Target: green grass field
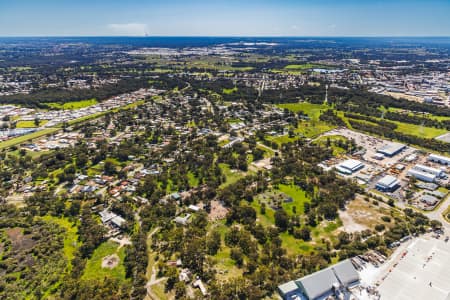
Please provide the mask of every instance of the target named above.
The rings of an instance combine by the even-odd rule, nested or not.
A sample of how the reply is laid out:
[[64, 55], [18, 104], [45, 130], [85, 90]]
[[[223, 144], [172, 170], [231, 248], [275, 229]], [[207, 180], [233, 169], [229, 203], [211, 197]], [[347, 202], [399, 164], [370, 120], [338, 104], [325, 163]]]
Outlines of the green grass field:
[[47, 103], [48, 106], [55, 109], [60, 109], [69, 110], [78, 109], [86, 107], [91, 106], [98, 103], [96, 99], [89, 99], [87, 100], [74, 101], [63, 103]]
[[266, 140], [268, 140], [276, 143], [280, 146], [283, 144], [296, 141], [299, 138], [295, 137], [292, 138], [287, 135], [283, 135], [281, 136], [266, 136]]
[[305, 191], [304, 191], [296, 186], [292, 185], [287, 185], [281, 184], [278, 186], [278, 190], [287, 195], [293, 199], [293, 202], [289, 203], [283, 203], [282, 206], [290, 216], [291, 215], [293, 214], [292, 209], [295, 205], [297, 212], [297, 214], [303, 214], [304, 210], [304, 203], [309, 201], [311, 200], [306, 197]]
[[302, 111], [310, 117], [310, 121], [300, 121], [297, 128], [293, 131], [296, 133], [308, 138], [313, 138], [318, 136], [323, 133], [333, 129], [335, 127], [328, 124], [319, 120], [320, 114], [324, 111], [330, 108], [330, 106], [322, 104], [314, 104], [306, 102], [300, 102], [298, 103], [292, 103], [280, 104], [276, 106], [282, 109], [287, 109], [295, 113]]
[[238, 89], [239, 88], [235, 87], [230, 89], [225, 88], [222, 90], [223, 94], [225, 94], [229, 95], [234, 93], [238, 91]]
[[[34, 121], [18, 121], [16, 124], [16, 128], [33, 128], [37, 127]], [[40, 120], [39, 125], [40, 126], [41, 126], [45, 125], [48, 121], [49, 120]]]
[[291, 70], [308, 70], [313, 68], [317, 68], [321, 67], [321, 68], [326, 67], [328, 66], [325, 66], [317, 64], [307, 63], [303, 63], [305, 64], [290, 64], [284, 67], [284, 69]]
[[233, 170], [230, 169], [229, 165], [222, 163], [220, 163], [219, 166], [226, 177], [226, 181], [223, 183], [222, 183], [220, 187], [225, 187], [233, 183], [234, 183], [243, 177], [244, 175], [242, 172]]
[[[118, 244], [113, 242], [107, 241], [100, 245], [93, 253], [91, 258], [87, 261], [86, 266], [84, 272], [82, 276], [82, 280], [86, 280], [103, 279], [106, 277], [114, 278], [124, 282], [125, 278], [125, 268], [123, 264], [123, 261], [125, 257], [125, 250], [123, 247], [118, 250]], [[111, 269], [109, 268], [103, 268], [101, 266], [103, 258], [112, 254], [116, 254], [119, 256], [120, 260], [119, 264], [115, 267]]]
[[434, 138], [443, 134], [447, 133], [448, 131], [444, 129], [433, 128], [429, 127], [423, 127], [419, 125], [410, 124], [398, 122], [393, 122], [398, 125], [398, 128], [394, 131], [400, 132], [406, 134], [414, 135], [425, 138]]
[[297, 112], [302, 111], [307, 114], [310, 118], [314, 120], [318, 120], [322, 110], [323, 111], [324, 111], [332, 107], [322, 104], [314, 104], [306, 102], [300, 102], [298, 103], [291, 103], [279, 104], [276, 106], [283, 109], [287, 109], [291, 111], [296, 113]]
[[187, 176], [188, 176], [189, 185], [192, 187], [197, 187], [199, 184], [199, 179], [195, 177], [195, 176], [192, 172], [188, 172]]

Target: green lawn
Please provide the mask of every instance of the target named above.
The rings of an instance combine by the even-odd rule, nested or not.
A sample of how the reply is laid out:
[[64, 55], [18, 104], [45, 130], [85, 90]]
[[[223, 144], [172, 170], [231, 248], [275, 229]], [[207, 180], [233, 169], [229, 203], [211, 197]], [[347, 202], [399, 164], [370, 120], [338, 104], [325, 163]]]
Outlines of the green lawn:
[[287, 135], [284, 135], [280, 136], [265, 136], [266, 140], [277, 143], [280, 147], [283, 144], [296, 141], [298, 138], [299, 137], [294, 137], [292, 138]]
[[322, 65], [309, 63], [305, 63], [303, 64], [291, 64], [284, 67], [284, 69], [291, 70], [306, 70], [314, 68], [321, 68], [328, 67]]
[[[18, 121], [16, 124], [16, 128], [33, 128], [37, 127], [34, 121]], [[41, 126], [45, 125], [48, 121], [49, 120], [41, 120], [40, 119], [39, 126]]]
[[323, 111], [324, 111], [332, 107], [322, 104], [316, 104], [305, 102], [300, 102], [298, 103], [291, 103], [279, 104], [276, 106], [283, 109], [287, 109], [293, 112], [303, 111], [305, 113], [312, 119], [314, 120], [318, 120], [322, 110]]
[[78, 109], [86, 107], [91, 106], [98, 103], [96, 99], [89, 99], [87, 100], [74, 101], [63, 103], [47, 103], [48, 106], [52, 108], [58, 109], [71, 110]]
[[312, 120], [314, 121], [303, 121], [299, 122], [298, 128], [294, 130], [294, 132], [308, 138], [315, 138], [322, 134], [331, 130], [335, 128], [335, 126], [330, 125], [325, 122], [320, 121], [316, 121]]
[[231, 170], [228, 164], [220, 163], [219, 166], [221, 168], [222, 172], [226, 177], [226, 181], [223, 183], [222, 183], [220, 187], [225, 187], [233, 183], [234, 183], [243, 177], [245, 177], [244, 176], [243, 172], [235, 170]]
[[226, 95], [232, 94], [238, 91], [238, 89], [239, 88], [235, 87], [230, 89], [225, 88], [222, 90], [223, 94], [228, 94]]
[[448, 132], [447, 130], [443, 129], [433, 128], [429, 127], [425, 127], [418, 125], [404, 123], [392, 121], [398, 125], [398, 127], [395, 131], [407, 134], [414, 135], [425, 138], [434, 138], [438, 136], [442, 135]]
[[0, 149], [8, 148], [9, 147], [29, 141], [46, 135], [54, 133], [60, 130], [60, 128], [45, 128], [47, 129], [39, 130], [39, 131], [28, 134], [18, 137], [14, 138], [1, 142], [0, 143]]
[[[287, 109], [291, 111], [296, 113], [302, 111], [310, 117], [310, 120], [306, 121], [300, 121], [297, 128], [293, 131], [296, 133], [308, 138], [314, 138], [325, 132], [332, 130], [336, 126], [333, 126], [319, 120], [320, 114], [324, 111], [330, 108], [330, 106], [322, 104], [314, 104], [306, 102], [301, 102], [297, 103], [292, 103], [280, 104], [276, 106], [282, 109]], [[278, 143], [282, 143], [291, 141], [296, 140], [291, 138], [285, 137], [280, 138], [273, 140]]]
[[297, 214], [303, 214], [304, 210], [304, 203], [306, 202], [310, 202], [310, 199], [307, 198], [305, 193], [306, 192], [296, 186], [292, 185], [287, 185], [281, 184], [278, 186], [278, 190], [287, 195], [293, 199], [293, 202], [289, 203], [283, 203], [282, 206], [286, 212], [290, 215], [292, 215], [292, 209], [295, 205], [297, 212]]
[[199, 179], [195, 177], [193, 173], [192, 172], [188, 172], [187, 176], [188, 176], [189, 185], [192, 187], [197, 187], [199, 184]]
[[[125, 268], [123, 264], [123, 261], [125, 257], [125, 250], [123, 247], [118, 250], [118, 244], [113, 242], [108, 241], [101, 244], [93, 253], [91, 258], [87, 261], [86, 266], [84, 272], [82, 276], [82, 280], [86, 280], [103, 279], [106, 277], [114, 278], [123, 281], [125, 280]], [[102, 261], [104, 257], [114, 254], [115, 253], [119, 256], [120, 260], [119, 264], [115, 267], [111, 269], [101, 267]]]

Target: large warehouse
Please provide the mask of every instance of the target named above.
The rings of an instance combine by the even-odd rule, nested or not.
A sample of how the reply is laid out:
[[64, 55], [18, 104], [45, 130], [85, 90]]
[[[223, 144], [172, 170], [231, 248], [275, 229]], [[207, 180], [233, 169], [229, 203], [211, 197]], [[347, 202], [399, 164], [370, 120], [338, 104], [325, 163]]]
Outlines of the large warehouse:
[[332, 266], [299, 279], [278, 286], [278, 292], [283, 299], [294, 299], [296, 296], [299, 299], [313, 300], [324, 299], [329, 296], [334, 295], [338, 289], [342, 293], [346, 293], [346, 288], [359, 284], [360, 278], [358, 273], [349, 259], [347, 259]]
[[402, 151], [407, 147], [403, 144], [392, 142], [384, 146], [376, 152], [378, 152], [384, 154], [385, 156], [392, 157], [396, 155]]
[[412, 176], [418, 179], [419, 180], [426, 182], [435, 182], [437, 177], [436, 176], [436, 175], [420, 171], [413, 168], [408, 171], [408, 176]]
[[390, 175], [386, 175], [377, 182], [376, 187], [379, 190], [385, 192], [392, 192], [396, 190], [400, 185], [400, 181], [396, 178], [395, 177]]
[[350, 175], [364, 167], [364, 164], [358, 160], [350, 159], [343, 162], [336, 166], [337, 171], [340, 173]]
[[419, 164], [418, 164], [414, 166], [414, 170], [415, 169], [419, 171], [429, 173], [437, 176], [438, 177], [442, 177], [445, 175], [443, 171], [439, 169], [434, 168]]
[[450, 158], [439, 155], [434, 154], [430, 154], [428, 158], [428, 160], [434, 162], [439, 163], [445, 165], [450, 165]]

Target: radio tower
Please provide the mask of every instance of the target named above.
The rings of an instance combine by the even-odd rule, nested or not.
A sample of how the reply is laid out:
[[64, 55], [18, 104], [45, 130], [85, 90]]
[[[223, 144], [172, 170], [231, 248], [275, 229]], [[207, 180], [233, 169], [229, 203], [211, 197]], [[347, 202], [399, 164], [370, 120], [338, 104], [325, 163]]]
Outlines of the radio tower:
[[325, 97], [324, 104], [328, 104], [328, 84], [325, 85], [326, 92]]

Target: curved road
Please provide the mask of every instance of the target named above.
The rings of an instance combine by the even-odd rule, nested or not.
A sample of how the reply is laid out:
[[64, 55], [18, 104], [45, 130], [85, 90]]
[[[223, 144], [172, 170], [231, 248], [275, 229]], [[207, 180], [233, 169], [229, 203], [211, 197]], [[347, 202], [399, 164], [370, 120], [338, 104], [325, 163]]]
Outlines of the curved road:
[[447, 196], [439, 206], [438, 208], [430, 212], [424, 214], [427, 216], [431, 219], [438, 220], [440, 221], [447, 230], [447, 232], [450, 232], [450, 223], [444, 218], [443, 214], [446, 209], [450, 206], [450, 196]]

